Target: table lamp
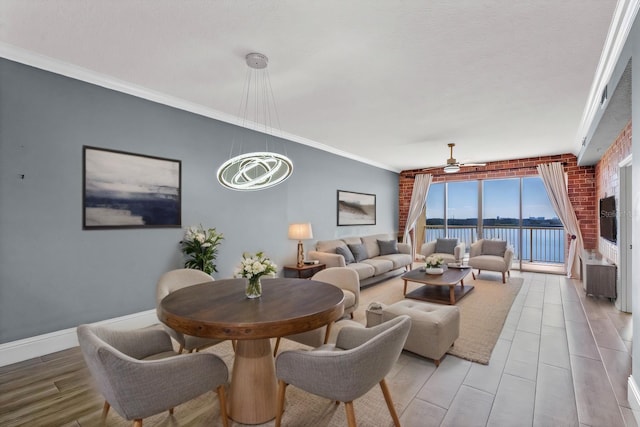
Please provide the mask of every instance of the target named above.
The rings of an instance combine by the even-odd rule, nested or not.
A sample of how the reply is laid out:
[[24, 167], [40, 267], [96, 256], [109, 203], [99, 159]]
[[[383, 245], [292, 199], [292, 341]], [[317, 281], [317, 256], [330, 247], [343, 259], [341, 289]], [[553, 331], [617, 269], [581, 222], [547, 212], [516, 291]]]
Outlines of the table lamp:
[[313, 238], [312, 228], [310, 223], [295, 223], [289, 225], [288, 234], [288, 238], [294, 240], [298, 240], [297, 267], [302, 267], [304, 264], [304, 258], [303, 245], [302, 240], [310, 239]]

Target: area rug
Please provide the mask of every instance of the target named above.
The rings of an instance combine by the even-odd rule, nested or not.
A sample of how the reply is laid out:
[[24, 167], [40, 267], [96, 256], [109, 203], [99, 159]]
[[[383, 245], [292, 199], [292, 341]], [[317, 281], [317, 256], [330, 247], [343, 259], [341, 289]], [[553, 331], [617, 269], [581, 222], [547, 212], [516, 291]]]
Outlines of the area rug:
[[460, 335], [453, 346], [447, 353], [461, 358], [482, 364], [488, 364], [494, 347], [502, 331], [506, 318], [517, 295], [523, 283], [523, 279], [511, 277], [506, 284], [496, 281], [483, 280], [465, 281], [465, 284], [474, 286], [474, 290], [463, 299], [455, 305], [459, 307], [461, 316]]

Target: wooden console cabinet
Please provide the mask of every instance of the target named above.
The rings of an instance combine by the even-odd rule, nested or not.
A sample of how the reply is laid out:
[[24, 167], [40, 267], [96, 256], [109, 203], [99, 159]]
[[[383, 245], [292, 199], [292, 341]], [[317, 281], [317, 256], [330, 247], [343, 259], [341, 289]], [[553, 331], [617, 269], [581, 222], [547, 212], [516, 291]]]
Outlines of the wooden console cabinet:
[[616, 266], [594, 256], [592, 257], [587, 251], [583, 251], [580, 258], [581, 264], [581, 278], [587, 295], [602, 296], [609, 298], [613, 300], [617, 298], [616, 287]]

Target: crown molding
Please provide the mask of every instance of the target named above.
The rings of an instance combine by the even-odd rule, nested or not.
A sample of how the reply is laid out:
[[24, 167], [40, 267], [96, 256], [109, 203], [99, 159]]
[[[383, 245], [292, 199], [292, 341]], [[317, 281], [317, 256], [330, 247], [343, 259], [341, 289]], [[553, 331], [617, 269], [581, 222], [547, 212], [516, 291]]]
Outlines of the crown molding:
[[[26, 65], [92, 84], [185, 111], [259, 132], [264, 133], [264, 126], [229, 114], [212, 109], [171, 96], [103, 74], [46, 56], [25, 50], [12, 45], [0, 42], [0, 57]], [[375, 162], [370, 160], [312, 140], [290, 133], [279, 131], [274, 136], [314, 148], [379, 168], [399, 173], [400, 171], [387, 165]]]
[[621, 53], [624, 47], [637, 15], [640, 7], [640, 0], [618, 0], [612, 21], [610, 25], [598, 66], [596, 70], [587, 101], [581, 120], [576, 137], [576, 156], [586, 148], [582, 145], [584, 139], [588, 133], [593, 122], [596, 114], [600, 107], [600, 97], [605, 87], [609, 82], [620, 58]]

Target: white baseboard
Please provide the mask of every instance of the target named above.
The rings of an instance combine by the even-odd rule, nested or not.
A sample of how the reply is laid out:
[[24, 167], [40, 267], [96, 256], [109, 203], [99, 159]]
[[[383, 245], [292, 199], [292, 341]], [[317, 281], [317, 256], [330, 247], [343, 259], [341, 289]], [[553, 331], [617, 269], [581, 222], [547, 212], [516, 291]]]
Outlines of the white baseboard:
[[[48, 354], [77, 346], [78, 346], [76, 331], [76, 327], [6, 343], [0, 345], [0, 366], [4, 366]], [[155, 309], [132, 314], [120, 317], [97, 322], [95, 324], [109, 325], [117, 328], [128, 329], [144, 327], [149, 326], [158, 322]]]
[[640, 424], [640, 389], [634, 379], [633, 375], [630, 375], [628, 379], [628, 388], [627, 397], [635, 419], [638, 424]]

